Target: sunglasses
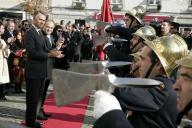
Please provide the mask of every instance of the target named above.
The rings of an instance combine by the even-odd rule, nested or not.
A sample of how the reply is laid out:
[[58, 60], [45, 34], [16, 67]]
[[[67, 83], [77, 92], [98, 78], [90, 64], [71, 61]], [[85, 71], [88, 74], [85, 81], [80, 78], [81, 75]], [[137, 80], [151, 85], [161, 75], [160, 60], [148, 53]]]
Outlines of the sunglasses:
[[64, 32], [61, 30], [57, 30], [57, 32]]

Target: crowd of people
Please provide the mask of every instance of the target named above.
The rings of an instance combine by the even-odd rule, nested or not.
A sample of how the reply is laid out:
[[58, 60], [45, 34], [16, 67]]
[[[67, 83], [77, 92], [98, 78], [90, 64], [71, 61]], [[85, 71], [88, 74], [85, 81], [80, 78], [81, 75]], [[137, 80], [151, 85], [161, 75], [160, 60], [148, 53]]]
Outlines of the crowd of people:
[[[16, 93], [24, 93], [22, 89], [23, 82], [26, 81], [26, 126], [37, 128], [42, 128], [41, 124], [37, 120], [47, 120], [51, 115], [44, 112], [43, 107], [47, 92], [52, 76], [52, 69], [55, 68], [66, 70], [70, 67], [69, 62], [80, 62], [85, 59], [88, 60], [101, 60], [100, 55], [101, 51], [105, 53], [105, 58], [109, 61], [126, 61], [133, 62], [132, 66], [116, 67], [109, 68], [109, 71], [119, 77], [149, 78], [161, 81], [163, 85], [153, 88], [116, 88], [112, 94], [100, 90], [95, 93], [94, 114], [96, 121], [93, 127], [98, 128], [176, 128], [185, 114], [191, 120], [192, 96], [192, 88], [191, 84], [192, 80], [192, 56], [189, 51], [192, 49], [192, 34], [190, 29], [186, 29], [184, 33], [179, 33], [177, 24], [168, 20], [160, 22], [152, 22], [146, 25], [142, 20], [141, 13], [135, 14], [131, 12], [127, 12], [124, 16], [123, 22], [115, 22], [105, 28], [105, 32], [110, 36], [111, 42], [105, 42], [100, 46], [94, 45], [93, 36], [102, 34], [99, 30], [86, 25], [72, 24], [71, 22], [65, 23], [63, 19], [60, 24], [56, 24], [53, 20], [46, 19], [46, 14], [41, 11], [36, 11], [33, 16], [33, 21], [25, 20], [20, 23], [16, 22], [12, 19], [7, 20], [6, 24], [0, 23], [0, 75], [0, 101], [6, 101], [5, 92], [7, 86], [13, 85]], [[134, 8], [136, 13], [140, 8]]]
[[[14, 20], [15, 19], [7, 19], [6, 21], [2, 22], [1, 21], [0, 28], [1, 46], [2, 54], [6, 52], [6, 55], [1, 55], [5, 61], [4, 60], [4, 64], [8, 65], [8, 69], [6, 72], [9, 71], [9, 82], [2, 82], [0, 100], [2, 101], [6, 100], [5, 94], [6, 92], [6, 88], [11, 85], [15, 88], [15, 92], [18, 93], [24, 93], [22, 90], [22, 85], [25, 80], [24, 73], [25, 64], [26, 60], [26, 49], [24, 45], [24, 36], [26, 32], [32, 25], [32, 21], [30, 20], [24, 20], [19, 22]], [[56, 58], [55, 57], [53, 67], [61, 69], [65, 69], [65, 70], [69, 68], [69, 62], [74, 61], [76, 62], [85, 59], [89, 60], [92, 59], [92, 55], [93, 51], [92, 47], [93, 45], [92, 39], [92, 35], [96, 34], [100, 34], [99, 33], [95, 28], [90, 28], [90, 26], [81, 25], [77, 24], [72, 24], [70, 21], [64, 25], [61, 23], [65, 20], [62, 20], [60, 25], [53, 22], [54, 24], [53, 30], [51, 30], [50, 39], [52, 42], [56, 43], [58, 39], [63, 38], [64, 42], [63, 46], [59, 49], [66, 55], [62, 58]], [[46, 35], [46, 30], [43, 30], [43, 35]], [[7, 66], [5, 66], [1, 65], [3, 69], [7, 68]], [[95, 56], [95, 60], [97, 59]], [[5, 72], [5, 70], [1, 71]]]

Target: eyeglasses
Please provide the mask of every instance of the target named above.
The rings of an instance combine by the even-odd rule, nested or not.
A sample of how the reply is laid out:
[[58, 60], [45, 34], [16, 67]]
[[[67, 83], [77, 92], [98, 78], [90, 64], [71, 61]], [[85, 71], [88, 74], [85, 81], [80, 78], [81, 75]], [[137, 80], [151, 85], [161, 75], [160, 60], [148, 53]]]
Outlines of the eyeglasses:
[[57, 30], [57, 32], [64, 32], [61, 30]]

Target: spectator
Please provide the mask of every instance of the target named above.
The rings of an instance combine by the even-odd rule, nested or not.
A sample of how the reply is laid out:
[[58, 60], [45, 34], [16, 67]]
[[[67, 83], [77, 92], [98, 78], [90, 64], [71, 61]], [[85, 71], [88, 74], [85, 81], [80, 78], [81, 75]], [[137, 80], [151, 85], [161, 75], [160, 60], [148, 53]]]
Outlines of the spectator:
[[25, 93], [22, 90], [22, 86], [24, 79], [24, 75], [25, 59], [25, 51], [26, 51], [24, 47], [23, 38], [21, 32], [22, 31], [16, 31], [15, 34], [15, 38], [16, 38], [14, 42], [12, 47], [13, 47], [14, 58], [13, 65], [13, 77], [15, 85], [15, 92], [18, 93]]
[[2, 23], [0, 21], [0, 75], [1, 73], [0, 78], [0, 101], [4, 101], [7, 100], [5, 96], [5, 84], [8, 83], [9, 83], [10, 79], [9, 81], [9, 76], [8, 67], [7, 60], [9, 53], [8, 45], [5, 42], [1, 37], [4, 32], [4, 27]]
[[161, 24], [161, 36], [164, 36], [171, 35], [170, 30], [171, 30], [171, 26], [170, 21], [166, 20], [164, 20]]

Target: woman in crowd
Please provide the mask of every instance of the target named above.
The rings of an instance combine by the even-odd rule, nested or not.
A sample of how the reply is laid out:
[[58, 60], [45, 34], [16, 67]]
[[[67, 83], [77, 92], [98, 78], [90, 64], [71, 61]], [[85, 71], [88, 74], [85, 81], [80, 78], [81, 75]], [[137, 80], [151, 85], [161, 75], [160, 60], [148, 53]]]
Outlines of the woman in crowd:
[[[54, 67], [60, 69], [62, 69], [67, 70], [69, 67], [68, 59], [67, 54], [67, 45], [65, 41], [64, 43], [60, 49], [63, 53], [65, 56], [62, 58], [56, 58], [55, 61]], [[59, 39], [67, 40], [64, 38], [64, 32], [62, 26], [58, 25], [57, 24], [53, 30], [52, 36], [53, 36], [54, 43], [56, 43], [58, 40]]]
[[22, 88], [22, 84], [24, 80], [24, 70], [25, 64], [25, 60], [24, 56], [25, 57], [24, 53], [25, 53], [24, 45], [23, 44], [22, 33], [21, 31], [17, 31], [15, 34], [15, 40], [13, 44], [14, 59], [13, 66], [13, 72], [15, 87], [15, 92], [18, 93], [23, 93]]

